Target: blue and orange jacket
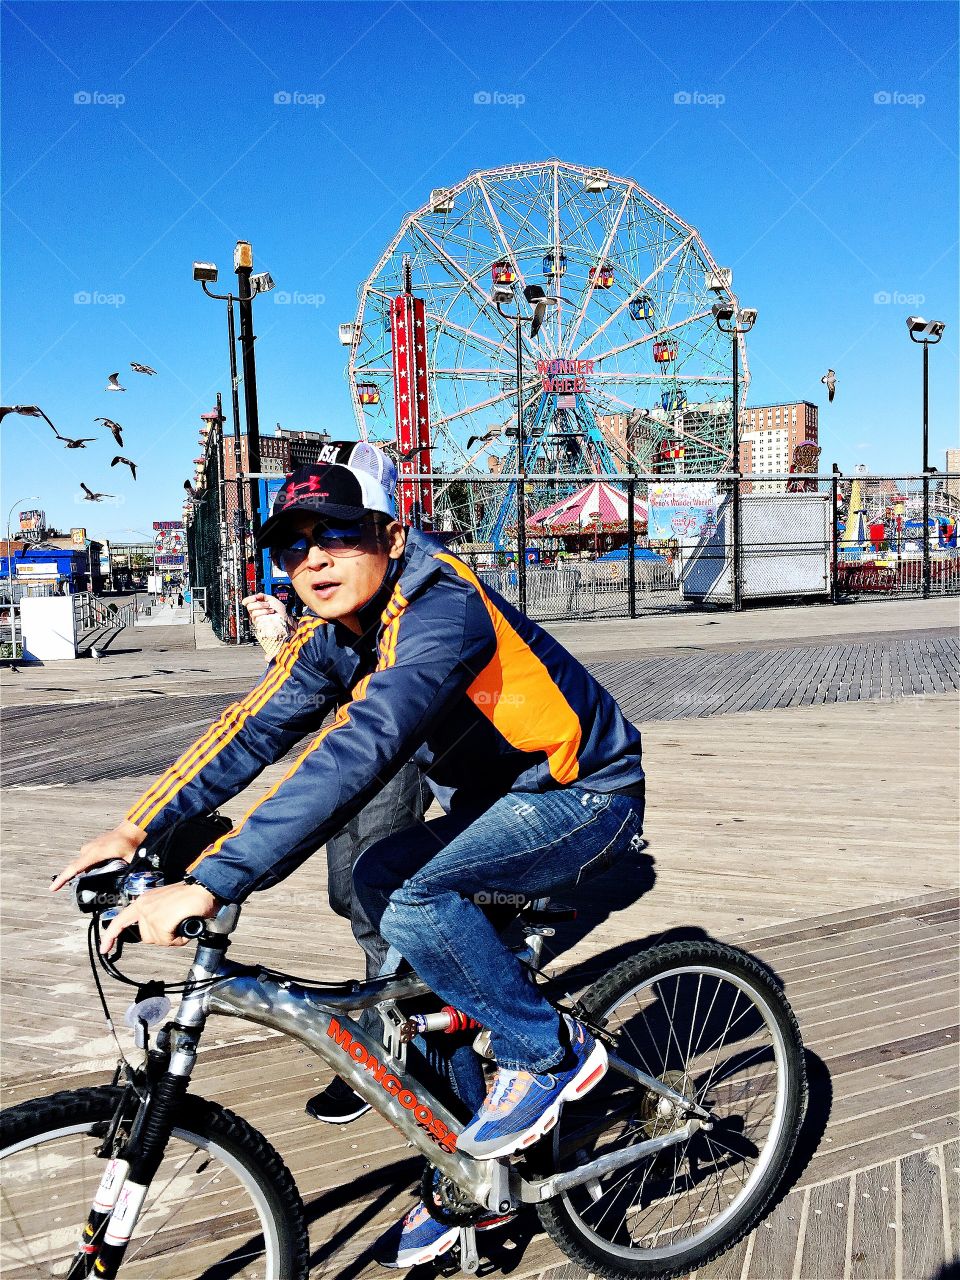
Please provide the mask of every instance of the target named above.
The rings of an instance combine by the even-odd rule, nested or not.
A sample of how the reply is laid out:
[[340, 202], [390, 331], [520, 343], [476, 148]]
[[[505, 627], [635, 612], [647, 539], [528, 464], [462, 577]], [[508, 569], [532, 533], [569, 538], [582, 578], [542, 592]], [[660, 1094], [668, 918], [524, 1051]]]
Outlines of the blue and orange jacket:
[[625, 719], [614, 699], [557, 641], [487, 587], [437, 540], [409, 530], [405, 552], [392, 566], [380, 594], [360, 616], [369, 626], [361, 639], [340, 625], [308, 615], [268, 668], [264, 679], [243, 699], [232, 705], [140, 798], [126, 816], [153, 835], [180, 819], [205, 812], [228, 800], [308, 734], [315, 734], [278, 783], [272, 785], [232, 831], [213, 844], [190, 869], [195, 878], [219, 898], [235, 902], [284, 878], [363, 807], [412, 756], [448, 804], [492, 802], [509, 791], [538, 792], [570, 786], [601, 792], [639, 793], [643, 782], [640, 735]]

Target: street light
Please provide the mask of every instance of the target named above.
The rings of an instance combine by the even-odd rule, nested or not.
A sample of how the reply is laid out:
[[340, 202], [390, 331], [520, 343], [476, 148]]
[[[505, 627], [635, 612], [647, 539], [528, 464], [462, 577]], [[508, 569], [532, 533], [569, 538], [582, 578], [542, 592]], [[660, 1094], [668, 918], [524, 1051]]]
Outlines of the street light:
[[[242, 464], [239, 411], [239, 384], [237, 372], [235, 320], [233, 306], [236, 301], [239, 310], [247, 443], [247, 472], [257, 475], [262, 469], [261, 462], [252, 312], [252, 301], [255, 296], [271, 290], [276, 286], [269, 272], [252, 273], [253, 259], [252, 247], [248, 241], [238, 241], [234, 253], [234, 267], [238, 280], [238, 294], [217, 295], [208, 288], [208, 284], [217, 282], [219, 273], [216, 264], [207, 262], [193, 262], [193, 277], [201, 286], [207, 296], [227, 303], [228, 330], [234, 439], [234, 455], [237, 484], [238, 515], [240, 519], [244, 567], [246, 562], [247, 532], [246, 502], [243, 497]], [[250, 530], [255, 544], [260, 521], [256, 481], [250, 481]], [[255, 589], [262, 590], [262, 576], [259, 557], [254, 553]]]
[[923, 346], [923, 414], [922, 437], [923, 503], [923, 597], [928, 599], [930, 591], [929, 509], [929, 474], [936, 469], [930, 467], [928, 454], [929, 362], [928, 350], [930, 345], [935, 345], [941, 341], [946, 323], [939, 321], [927, 321], [921, 316], [911, 316], [906, 319], [910, 340]]
[[[16, 656], [15, 652], [16, 636], [13, 591], [12, 559], [11, 552], [11, 531], [10, 527], [13, 511], [23, 503], [40, 501], [40, 495], [33, 495], [17, 499], [9, 509], [6, 526], [7, 576], [8, 580], [9, 614], [11, 637], [11, 657], [15, 662]], [[23, 411], [17, 407], [16, 412]]]
[[[526, 612], [526, 546], [525, 523], [525, 489], [526, 473], [523, 413], [522, 325], [526, 320], [531, 322], [530, 337], [535, 338], [541, 327], [545, 317], [547, 305], [554, 300], [546, 294], [541, 286], [533, 284], [527, 285], [523, 291], [526, 301], [534, 309], [530, 315], [523, 315], [510, 285], [498, 284], [493, 287], [492, 297], [501, 316], [514, 324], [516, 343], [517, 442], [519, 483], [517, 509], [518, 601], [521, 612]], [[514, 301], [517, 307], [515, 317], [504, 311], [503, 305]]]
[[732, 603], [734, 611], [741, 610], [740, 555], [740, 445], [738, 392], [739, 370], [739, 337], [753, 329], [758, 314], [756, 309], [741, 309], [736, 299], [732, 297], [726, 301], [716, 303], [710, 308], [719, 331], [732, 336], [732, 469], [734, 476], [732, 498], [732, 560], [733, 578]]

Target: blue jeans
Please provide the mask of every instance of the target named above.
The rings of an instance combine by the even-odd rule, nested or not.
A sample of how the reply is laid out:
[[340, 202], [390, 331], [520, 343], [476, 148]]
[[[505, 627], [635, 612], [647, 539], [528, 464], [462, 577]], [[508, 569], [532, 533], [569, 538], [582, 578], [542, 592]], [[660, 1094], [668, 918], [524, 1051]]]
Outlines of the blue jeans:
[[577, 884], [606, 868], [629, 849], [639, 849], [643, 815], [643, 799], [570, 787], [541, 794], [509, 793], [484, 810], [454, 810], [448, 815], [387, 837], [364, 852], [354, 866], [354, 890], [371, 922], [437, 995], [490, 1029], [493, 1051], [500, 1066], [542, 1074], [559, 1064], [565, 1055], [558, 1014], [537, 991], [520, 962], [503, 943], [481, 907], [505, 896], [542, 897], [565, 885]]

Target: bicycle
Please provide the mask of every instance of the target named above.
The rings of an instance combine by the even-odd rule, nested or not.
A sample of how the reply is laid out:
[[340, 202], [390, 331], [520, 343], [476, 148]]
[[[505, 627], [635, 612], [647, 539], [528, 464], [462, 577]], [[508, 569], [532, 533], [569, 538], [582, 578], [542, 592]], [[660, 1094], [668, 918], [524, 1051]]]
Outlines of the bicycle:
[[[243, 1119], [217, 1104], [186, 1093], [209, 1015], [238, 1017], [288, 1034], [313, 1051], [426, 1157], [423, 1196], [436, 1218], [461, 1227], [452, 1252], [468, 1275], [480, 1265], [474, 1226], [480, 1216], [534, 1207], [546, 1231], [570, 1260], [609, 1280], [679, 1276], [722, 1254], [756, 1225], [779, 1190], [807, 1104], [803, 1049], [795, 1017], [774, 977], [749, 954], [710, 941], [663, 944], [622, 961], [573, 1002], [557, 997], [552, 1003], [583, 1021], [607, 1046], [610, 1070], [583, 1100], [565, 1106], [553, 1130], [519, 1158], [476, 1161], [455, 1149], [464, 1118], [425, 1085], [407, 1049], [468, 1020], [442, 1004], [411, 971], [362, 982], [310, 982], [266, 967], [233, 964], [225, 955], [241, 911], [231, 904], [206, 921], [185, 921], [180, 930], [198, 944], [184, 983], [140, 985], [130, 1016], [144, 1061], [135, 1067], [122, 1057], [110, 1085], [64, 1091], [12, 1107], [0, 1117], [3, 1202], [0, 1269], [6, 1278], [44, 1275], [159, 1280], [200, 1276], [302, 1280], [309, 1275], [309, 1247], [301, 1194], [275, 1148]], [[134, 982], [119, 969], [126, 933], [110, 957], [99, 957], [100, 920], [141, 892], [149, 878], [120, 862], [91, 870], [74, 881], [77, 906], [90, 914], [89, 956], [102, 1007], [109, 1018], [97, 963], [116, 980]], [[540, 983], [543, 940], [569, 914], [541, 899], [518, 908], [524, 939], [515, 949]], [[382, 1043], [357, 1022], [363, 1010], [377, 1010], [383, 1027]], [[489, 1058], [489, 1035], [480, 1029], [474, 1047]], [[166, 991], [182, 996], [173, 1018]]]

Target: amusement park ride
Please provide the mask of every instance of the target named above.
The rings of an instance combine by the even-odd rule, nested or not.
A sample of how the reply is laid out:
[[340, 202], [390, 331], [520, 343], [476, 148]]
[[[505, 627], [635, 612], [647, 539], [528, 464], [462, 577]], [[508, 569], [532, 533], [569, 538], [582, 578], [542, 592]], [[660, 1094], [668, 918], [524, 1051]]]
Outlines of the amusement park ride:
[[[499, 541], [516, 524], [516, 473], [524, 473], [531, 502], [554, 501], [563, 489], [546, 476], [668, 470], [695, 476], [726, 470], [732, 459], [730, 340], [715, 327], [711, 308], [716, 301], [733, 301], [730, 272], [718, 267], [695, 229], [632, 180], [600, 170], [552, 160], [474, 172], [455, 186], [433, 191], [428, 204], [407, 216], [361, 289], [356, 319], [340, 327], [341, 342], [349, 346], [348, 375], [361, 438], [389, 444], [398, 456], [404, 518], [431, 517], [436, 528], [460, 529], [477, 541]], [[504, 482], [475, 485], [456, 483], [477, 475], [480, 455], [488, 455], [486, 474], [504, 472]], [[537, 296], [539, 324], [520, 326], [515, 314]], [[738, 338], [743, 387], [749, 382], [743, 338]], [[513, 294], [515, 313], [501, 306]], [[433, 481], [414, 478], [432, 470]]]

